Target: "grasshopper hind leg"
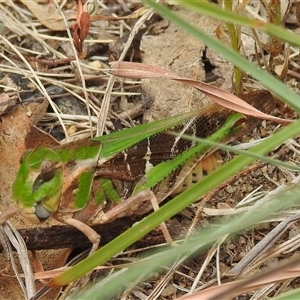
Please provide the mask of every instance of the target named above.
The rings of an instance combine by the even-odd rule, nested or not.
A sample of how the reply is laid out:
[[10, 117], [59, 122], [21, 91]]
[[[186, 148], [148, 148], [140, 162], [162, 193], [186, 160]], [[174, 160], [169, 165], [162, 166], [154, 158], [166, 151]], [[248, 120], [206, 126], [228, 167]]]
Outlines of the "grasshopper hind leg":
[[125, 200], [107, 211], [108, 212], [101, 211], [95, 216], [94, 216], [92, 220], [89, 220], [89, 223], [91, 226], [111, 222], [118, 218], [129, 217], [133, 215], [137, 216], [149, 211], [152, 207], [150, 199], [151, 200], [154, 196], [153, 192], [149, 189], [142, 191], [135, 195], [131, 196]]
[[91, 227], [80, 221], [72, 218], [70, 218], [65, 220], [65, 223], [76, 228], [84, 234], [86, 235], [86, 236], [92, 243], [93, 244], [89, 254], [90, 255], [96, 251], [98, 249], [100, 241], [100, 235], [94, 230]]

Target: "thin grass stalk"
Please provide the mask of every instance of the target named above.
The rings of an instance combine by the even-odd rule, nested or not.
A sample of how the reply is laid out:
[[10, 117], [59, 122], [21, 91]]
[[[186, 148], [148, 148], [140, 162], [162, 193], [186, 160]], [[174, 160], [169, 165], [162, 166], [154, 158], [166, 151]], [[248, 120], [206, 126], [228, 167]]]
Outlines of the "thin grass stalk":
[[[227, 27], [232, 49], [238, 52], [239, 52], [240, 45], [241, 41], [240, 30], [236, 25], [230, 22], [225, 22], [225, 23]], [[237, 66], [234, 66], [233, 75], [233, 80], [235, 92], [237, 95], [241, 95], [243, 91], [242, 80], [242, 73], [241, 69]], [[233, 0], [225, 0], [223, 1], [225, 9], [232, 11], [233, 7]]]

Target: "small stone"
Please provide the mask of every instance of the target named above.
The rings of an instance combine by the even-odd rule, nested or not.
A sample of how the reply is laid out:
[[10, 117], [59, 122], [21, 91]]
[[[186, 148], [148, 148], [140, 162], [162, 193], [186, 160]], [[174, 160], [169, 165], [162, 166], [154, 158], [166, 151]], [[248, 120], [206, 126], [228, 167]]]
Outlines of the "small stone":
[[225, 188], [226, 192], [230, 193], [234, 193], [235, 192], [235, 188], [232, 186], [230, 185]]
[[176, 293], [176, 289], [177, 291], [176, 287], [170, 284], [171, 285], [166, 286], [166, 288], [162, 291], [161, 296], [163, 297], [167, 297], [174, 296]]

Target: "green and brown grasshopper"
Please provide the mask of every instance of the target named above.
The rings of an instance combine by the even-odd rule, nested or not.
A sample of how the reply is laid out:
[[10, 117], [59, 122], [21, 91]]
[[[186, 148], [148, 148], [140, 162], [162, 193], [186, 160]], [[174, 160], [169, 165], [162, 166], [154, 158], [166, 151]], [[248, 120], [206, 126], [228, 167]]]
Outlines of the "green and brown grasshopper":
[[[213, 104], [202, 109], [151, 123], [139, 126], [89, 140], [79, 141], [58, 147], [54, 149], [39, 147], [25, 153], [18, 173], [12, 189], [12, 195], [18, 212], [33, 223], [40, 223], [46, 220], [51, 216], [64, 223], [74, 226], [84, 233], [93, 243], [92, 252], [99, 246], [100, 237], [90, 226], [113, 221], [115, 218], [133, 215], [141, 215], [151, 210], [149, 199], [155, 195], [159, 204], [170, 195], [180, 192], [188, 187], [220, 163], [218, 157], [210, 158], [208, 165], [212, 162], [212, 166], [204, 167], [206, 158], [214, 151], [210, 146], [194, 143], [180, 137], [183, 133], [217, 142], [227, 142], [238, 135], [243, 135], [259, 123], [257, 119], [250, 117], [245, 121], [245, 116]], [[267, 113], [271, 111], [274, 104], [270, 93], [264, 91], [251, 95], [249, 103]], [[169, 135], [169, 130], [177, 132], [179, 136]], [[2, 215], [2, 222], [11, 215]]]

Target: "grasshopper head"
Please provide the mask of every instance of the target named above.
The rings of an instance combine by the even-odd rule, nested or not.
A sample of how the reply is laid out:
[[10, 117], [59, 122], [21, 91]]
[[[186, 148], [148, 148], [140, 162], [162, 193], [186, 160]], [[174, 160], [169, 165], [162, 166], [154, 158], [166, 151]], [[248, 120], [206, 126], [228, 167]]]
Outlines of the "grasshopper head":
[[56, 211], [59, 205], [62, 190], [63, 180], [63, 172], [61, 160], [55, 152], [48, 148], [40, 147], [35, 150], [31, 150], [25, 153], [21, 162], [21, 166], [12, 187], [12, 196], [14, 201], [17, 205], [21, 214], [30, 221], [34, 223], [39, 223], [48, 219], [52, 213]]

